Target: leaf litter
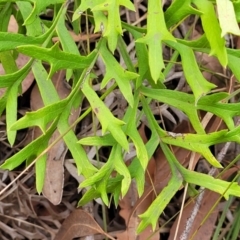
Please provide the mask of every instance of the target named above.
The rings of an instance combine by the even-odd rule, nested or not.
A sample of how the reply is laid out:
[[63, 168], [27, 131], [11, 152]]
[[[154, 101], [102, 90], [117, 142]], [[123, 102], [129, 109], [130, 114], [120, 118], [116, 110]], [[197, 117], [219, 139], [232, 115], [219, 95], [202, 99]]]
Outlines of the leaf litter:
[[[83, 179], [78, 178], [70, 168], [69, 162], [65, 163], [66, 170], [63, 166], [67, 158], [67, 150], [62, 140], [60, 141], [48, 152], [46, 174], [43, 193], [45, 197], [38, 195], [34, 185], [34, 177], [32, 171], [27, 172], [22, 180], [14, 184], [11, 189], [1, 196], [0, 215], [1, 221], [0, 228], [3, 239], [51, 239], [70, 239], [84, 237], [91, 235], [97, 237], [94, 239], [101, 239], [105, 237], [121, 239], [174, 239], [177, 231], [177, 240], [186, 228], [186, 223], [196, 205], [195, 198], [189, 195], [184, 199], [183, 191], [184, 186], [180, 189], [159, 218], [159, 226], [153, 233], [151, 227], [147, 228], [137, 236], [136, 231], [140, 220], [138, 215], [145, 211], [160, 192], [167, 185], [171, 175], [170, 169], [163, 154], [159, 148], [149, 162], [146, 170], [144, 192], [142, 196], [138, 198], [136, 183], [132, 182], [128, 192], [124, 198], [119, 201], [119, 215], [123, 220], [118, 222], [124, 230], [117, 229], [106, 233], [93, 218], [98, 215], [94, 213], [93, 206], [87, 210], [75, 209], [79, 198], [78, 185]], [[192, 224], [189, 237], [197, 230], [196, 239], [209, 239], [215, 227], [215, 222], [221, 210], [221, 203], [217, 205], [205, 222], [202, 222], [214, 203], [218, 201], [220, 195], [206, 190], [199, 209], [199, 213]], [[160, 106], [155, 105], [151, 106], [154, 115], [164, 121], [159, 121], [173, 134], [193, 133], [194, 131], [184, 119], [182, 112], [174, 111], [168, 106]], [[58, 82], [55, 86], [61, 99], [65, 98], [70, 92], [62, 82], [66, 75], [60, 71], [52, 78]], [[188, 167], [191, 155], [188, 150], [173, 146], [172, 150], [179, 161], [183, 166]], [[222, 70], [215, 58], [208, 58], [205, 54], [202, 58], [202, 66], [218, 73]], [[135, 15], [128, 11], [122, 9], [121, 16], [125, 14], [129, 22], [140, 26], [147, 18], [139, 15], [139, 10]], [[1, 183], [1, 188], [15, 178], [21, 168], [13, 172], [0, 171]], [[31, 91], [31, 109], [35, 110], [42, 106], [38, 91], [35, 86]], [[206, 128], [208, 133], [225, 127], [218, 118], [212, 117]], [[108, 107], [118, 115], [123, 115], [120, 105], [116, 104], [118, 91], [115, 91]], [[139, 132], [144, 142], [147, 142], [149, 133], [147, 120], [142, 119], [143, 124], [139, 127]], [[8, 158], [8, 151], [18, 151], [18, 149], [11, 150], [4, 137], [1, 141], [1, 160]], [[205, 73], [206, 78], [222, 88], [228, 88], [223, 80], [219, 80], [218, 76], [213, 79], [211, 74]], [[199, 164], [200, 158], [199, 154], [195, 154], [190, 166], [193, 171]], [[178, 218], [173, 218], [180, 210], [181, 201], [185, 202], [180, 223], [178, 225]], [[134, 5], [146, 12], [145, 1], [134, 1]], [[237, 171], [235, 166], [226, 172], [221, 178], [226, 179]], [[189, 91], [183, 76], [181, 86], [176, 89], [187, 92]], [[23, 86], [23, 94], [29, 89], [33, 81], [33, 76], [27, 82], [26, 87]], [[77, 36], [71, 32], [75, 41], [86, 40], [86, 36]], [[74, 121], [79, 115], [79, 111], [72, 113], [70, 122]], [[174, 78], [167, 83], [169, 88], [175, 88]], [[104, 160], [107, 156], [106, 151], [100, 149], [99, 153]], [[41, 133], [37, 127], [32, 132], [34, 138]], [[93, 123], [85, 135], [91, 135], [94, 131]], [[21, 58], [19, 67], [25, 65], [26, 59]], [[98, 151], [92, 146], [92, 159]], [[83, 127], [80, 123], [76, 130], [81, 133]], [[52, 141], [60, 135], [56, 131], [52, 137]], [[97, 83], [93, 88], [100, 92], [100, 87]], [[106, 214], [110, 217], [112, 211], [108, 210]], [[183, 70], [175, 69], [174, 74]], [[205, 166], [201, 171], [208, 171]], [[98, 36], [92, 34], [93, 39]], [[109, 225], [113, 220], [109, 218]], [[5, 119], [2, 119], [3, 127]], [[53, 41], [59, 40], [55, 37]], [[130, 163], [129, 159], [126, 164]]]

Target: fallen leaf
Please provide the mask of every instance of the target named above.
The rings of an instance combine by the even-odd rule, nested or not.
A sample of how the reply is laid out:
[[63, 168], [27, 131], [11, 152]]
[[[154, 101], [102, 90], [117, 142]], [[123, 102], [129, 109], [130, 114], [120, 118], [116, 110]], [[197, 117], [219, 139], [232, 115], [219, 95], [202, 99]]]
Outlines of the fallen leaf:
[[86, 212], [80, 209], [75, 209], [66, 219], [63, 223], [61, 227], [55, 237], [54, 240], [72, 240], [73, 238], [82, 237], [95, 234], [100, 234], [104, 235], [108, 238], [114, 240], [114, 238], [109, 235], [110, 234], [105, 233], [93, 218]]

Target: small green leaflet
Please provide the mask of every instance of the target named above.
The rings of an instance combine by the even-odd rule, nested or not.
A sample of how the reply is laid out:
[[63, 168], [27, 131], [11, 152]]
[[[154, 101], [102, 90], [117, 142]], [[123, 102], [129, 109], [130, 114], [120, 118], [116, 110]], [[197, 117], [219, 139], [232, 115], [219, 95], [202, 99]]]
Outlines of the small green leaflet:
[[119, 34], [120, 35], [122, 35], [122, 28], [120, 14], [120, 9], [119, 9], [121, 5], [124, 6], [133, 11], [136, 11], [132, 2], [128, 0], [112, 0], [110, 1], [104, 1], [103, 3], [99, 4], [92, 8], [92, 11], [99, 11], [99, 10], [108, 12], [107, 26], [103, 26], [103, 36], [107, 38], [110, 51], [113, 53], [116, 48]]
[[146, 36], [137, 40], [137, 42], [139, 42], [144, 43], [148, 45], [148, 50], [149, 64], [151, 75], [156, 84], [159, 78], [164, 79], [164, 77], [161, 71], [165, 66], [163, 61], [162, 52], [162, 42], [163, 40], [167, 40], [175, 42], [176, 41], [175, 39], [167, 29], [165, 22], [162, 8], [161, 3], [161, 1], [148, 1], [148, 7], [147, 28], [147, 32]]
[[120, 66], [120, 65], [110, 52], [109, 52], [104, 43], [102, 43], [100, 49], [99, 48], [100, 54], [105, 64], [106, 68], [106, 72], [101, 84], [101, 88], [105, 87], [106, 84], [112, 79], [114, 79], [117, 83], [121, 91], [125, 98], [128, 102], [130, 106], [133, 106], [133, 99], [132, 90], [131, 86], [130, 81], [138, 77], [138, 74], [131, 72], [127, 71]]
[[[123, 196], [126, 194], [129, 188], [131, 181], [131, 177], [127, 168], [123, 160], [121, 146], [117, 144], [115, 144], [112, 149], [109, 157], [107, 162], [105, 164], [98, 172], [91, 177], [90, 177], [80, 184], [80, 188], [90, 186], [97, 185], [96, 187], [97, 191], [101, 193], [101, 195], [105, 201], [104, 201], [107, 206], [108, 204], [108, 198], [105, 196], [106, 192], [107, 183], [110, 176], [113, 170], [116, 170], [119, 174], [123, 176], [121, 191]], [[104, 182], [104, 185], [101, 185], [101, 182]]]
[[27, 112], [25, 116], [20, 119], [11, 126], [10, 130], [17, 130], [33, 126], [39, 126], [43, 132], [44, 133], [45, 133], [47, 126], [48, 123], [58, 117], [64, 110], [65, 109], [68, 102], [68, 99], [66, 99], [47, 106], [39, 109], [39, 110], [32, 112]]
[[178, 42], [166, 41], [165, 42], [166, 44], [173, 48], [177, 50], [181, 56], [184, 73], [185, 77], [193, 92], [195, 97], [195, 104], [197, 105], [198, 100], [203, 96], [207, 94], [210, 90], [216, 87], [217, 86], [207, 81], [203, 76], [200, 70], [199, 69], [197, 62], [192, 49]]
[[98, 96], [94, 90], [90, 87], [88, 82], [86, 80], [84, 84], [83, 83], [82, 91], [90, 103], [94, 113], [95, 113], [100, 122], [102, 126], [102, 129], [103, 135], [107, 130], [111, 132], [112, 135], [115, 139], [124, 149], [128, 151], [129, 147], [129, 145], [126, 136], [123, 131], [121, 127], [121, 126], [125, 124], [124, 122], [120, 120], [113, 116], [113, 115]]

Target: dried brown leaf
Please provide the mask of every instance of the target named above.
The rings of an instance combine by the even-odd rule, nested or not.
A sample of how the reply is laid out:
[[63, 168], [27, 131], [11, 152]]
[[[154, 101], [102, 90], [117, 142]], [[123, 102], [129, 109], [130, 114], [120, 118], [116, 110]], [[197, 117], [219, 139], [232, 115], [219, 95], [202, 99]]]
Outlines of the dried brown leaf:
[[70, 240], [74, 238], [87, 236], [89, 235], [98, 234], [102, 234], [111, 239], [114, 240], [114, 238], [104, 232], [94, 219], [86, 212], [80, 209], [75, 209], [64, 222], [56, 235], [54, 239], [57, 240]]

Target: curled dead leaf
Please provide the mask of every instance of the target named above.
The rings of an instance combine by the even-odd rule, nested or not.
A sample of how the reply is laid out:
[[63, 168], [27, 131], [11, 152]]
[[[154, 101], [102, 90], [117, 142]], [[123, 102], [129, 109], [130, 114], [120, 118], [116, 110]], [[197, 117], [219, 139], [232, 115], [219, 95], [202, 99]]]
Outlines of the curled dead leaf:
[[92, 217], [91, 215], [84, 211], [80, 209], [75, 209], [66, 219], [63, 223], [61, 227], [55, 237], [54, 240], [71, 240], [74, 238], [87, 236], [96, 234], [100, 234], [104, 235], [108, 238], [114, 240], [114, 238], [109, 235], [110, 234], [105, 233], [102, 229]]

